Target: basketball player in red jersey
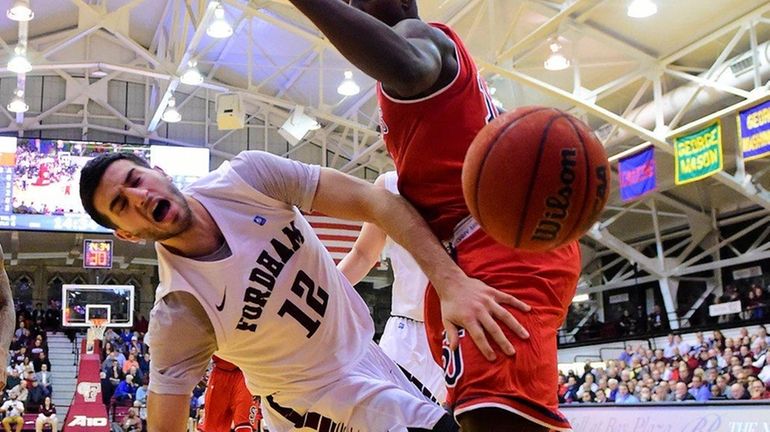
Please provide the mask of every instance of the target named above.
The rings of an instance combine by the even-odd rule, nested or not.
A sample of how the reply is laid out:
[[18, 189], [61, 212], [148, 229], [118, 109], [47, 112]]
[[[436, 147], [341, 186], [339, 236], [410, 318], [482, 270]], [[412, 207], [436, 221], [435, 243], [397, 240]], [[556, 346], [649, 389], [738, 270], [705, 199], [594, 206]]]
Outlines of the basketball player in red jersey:
[[205, 411], [203, 420], [197, 430], [204, 432], [254, 432], [259, 431], [259, 424], [261, 419], [260, 404], [259, 399], [251, 394], [246, 386], [243, 374], [239, 368], [233, 364], [221, 359], [216, 356], [212, 356], [213, 366], [210, 373], [205, 396]]
[[[520, 431], [570, 430], [570, 424], [558, 410], [556, 394], [556, 337], [574, 293], [580, 270], [580, 254], [577, 241], [547, 253], [518, 252], [498, 244], [484, 233], [469, 215], [462, 193], [461, 172], [466, 151], [479, 130], [498, 114], [474, 62], [458, 35], [446, 25], [423, 22], [419, 19], [416, 0], [289, 0], [318, 27], [349, 61], [379, 82], [377, 86], [383, 136], [399, 176], [398, 189], [422, 215], [438, 238], [446, 242], [459, 265], [467, 274], [523, 301], [533, 308], [528, 314], [504, 305], [531, 334], [531, 338], [519, 338], [506, 326], [501, 326], [508, 340], [493, 347], [486, 342], [481, 325], [458, 329], [449, 315], [457, 312], [450, 300], [430, 287], [426, 292], [426, 327], [434, 359], [444, 366], [448, 392], [448, 402], [464, 431]], [[516, 354], [510, 357], [511, 348], [511, 342]]]

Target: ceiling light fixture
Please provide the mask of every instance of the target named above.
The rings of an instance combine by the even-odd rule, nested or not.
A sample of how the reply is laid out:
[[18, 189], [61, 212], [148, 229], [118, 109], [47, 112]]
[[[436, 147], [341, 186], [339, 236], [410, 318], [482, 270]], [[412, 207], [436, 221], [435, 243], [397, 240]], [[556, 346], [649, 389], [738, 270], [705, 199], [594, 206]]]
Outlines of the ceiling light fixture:
[[558, 71], [566, 69], [570, 66], [570, 62], [561, 52], [561, 46], [556, 39], [552, 39], [549, 43], [549, 47], [551, 51], [550, 56], [546, 59], [544, 63], [544, 67], [548, 70], [553, 71]]
[[30, 107], [26, 103], [23, 97], [25, 93], [20, 89], [16, 89], [15, 94], [11, 101], [8, 103], [7, 108], [10, 112], [18, 113], [22, 113], [28, 111]]
[[210, 23], [206, 31], [207, 35], [213, 38], [227, 38], [233, 34], [233, 28], [227, 21], [225, 18], [225, 11], [222, 5], [218, 1], [214, 13], [214, 19]]
[[20, 74], [26, 73], [30, 71], [32, 67], [26, 56], [26, 50], [22, 48], [17, 46], [15, 49], [15, 54], [8, 63], [7, 68], [9, 71]]
[[191, 60], [188, 65], [188, 67], [183, 73], [180, 78], [180, 80], [183, 84], [190, 85], [197, 85], [201, 84], [204, 80], [204, 78], [200, 72], [197, 67], [197, 63], [195, 60]]
[[344, 73], [344, 79], [338, 87], [337, 90], [338, 94], [345, 96], [352, 96], [356, 95], [360, 92], [360, 88], [358, 84], [353, 80], [353, 72], [347, 69]]
[[34, 18], [34, 13], [31, 9], [29, 4], [29, 0], [15, 0], [11, 8], [7, 10], [7, 17], [12, 20], [22, 22], [29, 21]]
[[634, 18], [645, 18], [655, 14], [658, 9], [656, 4], [651, 0], [634, 0], [628, 5], [627, 12], [627, 16]]
[[167, 123], [176, 123], [181, 121], [181, 115], [176, 108], [175, 98], [173, 96], [169, 99], [167, 107], [164, 112], [162, 116], [162, 120]]

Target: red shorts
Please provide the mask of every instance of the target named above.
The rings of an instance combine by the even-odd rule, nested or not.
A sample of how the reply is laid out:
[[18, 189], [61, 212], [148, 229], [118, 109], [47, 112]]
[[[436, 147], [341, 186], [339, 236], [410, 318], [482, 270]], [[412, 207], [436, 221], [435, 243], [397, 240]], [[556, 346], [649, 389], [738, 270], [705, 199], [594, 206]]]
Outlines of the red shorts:
[[426, 290], [425, 322], [432, 353], [438, 364], [443, 365], [448, 389], [447, 402], [457, 415], [479, 408], [498, 408], [515, 413], [535, 423], [557, 430], [570, 430], [570, 422], [558, 411], [557, 390], [557, 332], [565, 317], [574, 295], [581, 267], [579, 246], [576, 242], [545, 254], [517, 251], [498, 244], [480, 229], [456, 246], [456, 262], [467, 274], [516, 297], [533, 307], [530, 312], [524, 313], [506, 306], [531, 335], [527, 340], [520, 339], [506, 326], [500, 325], [517, 351], [513, 357], [506, 356], [491, 339], [497, 358], [494, 364], [485, 359], [469, 335], [461, 336], [458, 350], [451, 352], [445, 347], [439, 300], [432, 285]]
[[259, 401], [257, 397], [252, 396], [246, 386], [242, 372], [238, 369], [230, 371], [214, 367], [211, 371], [206, 392], [204, 418], [198, 429], [204, 432], [228, 432], [232, 430], [239, 432], [258, 431], [261, 414], [259, 410]]

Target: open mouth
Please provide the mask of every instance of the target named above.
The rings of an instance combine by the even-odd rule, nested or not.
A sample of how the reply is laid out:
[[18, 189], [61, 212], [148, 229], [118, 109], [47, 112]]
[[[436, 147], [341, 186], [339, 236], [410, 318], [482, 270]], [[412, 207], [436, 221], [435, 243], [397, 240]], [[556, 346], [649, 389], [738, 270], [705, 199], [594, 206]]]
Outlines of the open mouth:
[[152, 213], [152, 216], [155, 222], [162, 222], [165, 218], [170, 208], [170, 202], [164, 199], [160, 199], [157, 204], [155, 208]]

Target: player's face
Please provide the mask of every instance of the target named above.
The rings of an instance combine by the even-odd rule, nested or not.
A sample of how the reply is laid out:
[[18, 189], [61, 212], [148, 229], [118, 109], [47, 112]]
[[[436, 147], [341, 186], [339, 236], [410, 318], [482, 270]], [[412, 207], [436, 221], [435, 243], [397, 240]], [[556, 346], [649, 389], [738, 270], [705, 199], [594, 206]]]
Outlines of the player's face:
[[349, 0], [350, 5], [376, 18], [389, 26], [393, 26], [405, 18], [404, 0]]
[[104, 173], [94, 195], [94, 204], [97, 210], [108, 217], [118, 227], [115, 231], [117, 236], [123, 239], [133, 241], [140, 239], [160, 241], [174, 237], [188, 228], [192, 219], [192, 212], [185, 198], [164, 173], [157, 169], [145, 168], [127, 160], [118, 160], [110, 165]]

